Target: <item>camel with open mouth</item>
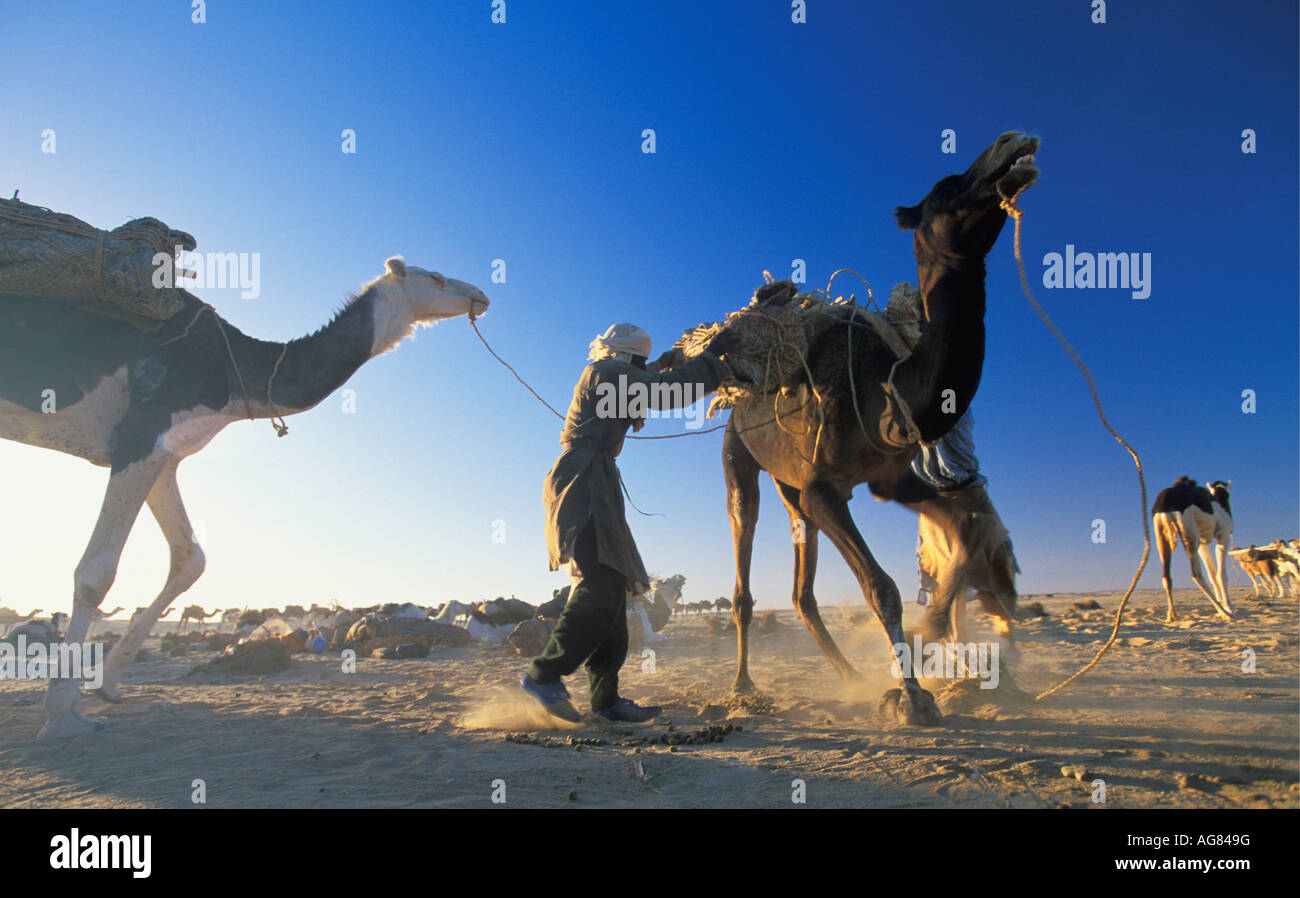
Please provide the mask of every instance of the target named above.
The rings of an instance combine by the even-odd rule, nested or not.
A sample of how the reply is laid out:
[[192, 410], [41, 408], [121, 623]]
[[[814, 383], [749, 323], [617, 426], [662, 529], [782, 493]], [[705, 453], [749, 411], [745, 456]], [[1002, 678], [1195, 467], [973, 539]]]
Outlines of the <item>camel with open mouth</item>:
[[[942, 717], [932, 695], [922, 687], [896, 647], [905, 644], [900, 593], [895, 583], [874, 558], [847, 507], [854, 487], [865, 482], [876, 499], [896, 501], [928, 518], [951, 536], [951, 545], [978, 552], [981, 539], [978, 517], [935, 491], [910, 469], [920, 441], [933, 442], [949, 431], [969, 407], [980, 382], [985, 352], [985, 256], [992, 250], [1009, 216], [1002, 205], [1035, 183], [1038, 139], [1011, 131], [998, 137], [965, 172], [942, 178], [918, 205], [896, 209], [898, 225], [913, 232], [924, 318], [918, 344], [902, 359], [871, 326], [850, 317], [831, 326], [807, 351], [812, 383], [777, 395], [759, 395], [736, 403], [724, 438], [723, 463], [737, 568], [732, 611], [738, 631], [738, 667], [733, 689], [743, 693], [755, 688], [748, 671], [748, 631], [754, 603], [749, 585], [752, 545], [758, 513], [760, 471], [766, 471], [775, 483], [796, 530], [794, 603], [816, 642], [843, 677], [857, 676], [823, 624], [813, 592], [819, 533], [824, 532], [845, 559], [880, 622], [902, 673], [902, 685], [885, 693], [880, 710], [908, 724], [936, 725]], [[930, 612], [941, 632], [962, 582], [952, 579], [938, 590]], [[811, 409], [819, 404], [824, 424]], [[899, 419], [910, 419], [911, 426], [900, 428]], [[819, 401], [809, 402], [808, 386]]]

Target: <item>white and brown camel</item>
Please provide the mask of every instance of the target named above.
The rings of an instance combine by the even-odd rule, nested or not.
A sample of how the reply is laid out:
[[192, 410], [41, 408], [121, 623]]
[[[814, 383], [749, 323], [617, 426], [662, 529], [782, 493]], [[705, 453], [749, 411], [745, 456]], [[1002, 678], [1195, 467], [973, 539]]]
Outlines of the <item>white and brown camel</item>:
[[4, 625], [5, 631], [3, 635], [7, 636], [11, 628], [17, 625], [25, 623], [33, 619], [40, 613], [42, 609], [35, 609], [27, 615], [22, 615], [11, 609], [4, 607], [0, 607], [0, 625]]
[[1295, 545], [1296, 541], [1276, 540], [1262, 547], [1251, 546], [1245, 549], [1231, 551], [1230, 554], [1250, 579], [1255, 589], [1254, 597], [1260, 596], [1260, 583], [1269, 587], [1269, 597], [1281, 597], [1287, 594], [1294, 596], [1300, 591], [1300, 549]]
[[1261, 584], [1267, 587], [1269, 598], [1279, 597], [1283, 591], [1276, 560], [1273, 554], [1252, 545], [1246, 548], [1231, 550], [1230, 555], [1250, 580], [1254, 590], [1254, 597], [1259, 597]]
[[1230, 481], [1215, 481], [1204, 488], [1184, 475], [1158, 494], [1152, 508], [1156, 544], [1162, 565], [1162, 581], [1167, 598], [1167, 622], [1178, 620], [1173, 605], [1170, 571], [1171, 559], [1178, 543], [1182, 543], [1189, 557], [1193, 579], [1223, 619], [1230, 620], [1232, 612], [1224, 579], [1226, 556], [1231, 546], [1233, 523], [1229, 497]]
[[[180, 461], [202, 449], [227, 425], [246, 417], [269, 419], [309, 410], [337, 390], [363, 363], [396, 347], [420, 325], [487, 310], [488, 300], [477, 287], [392, 258], [387, 260], [385, 273], [367, 284], [318, 332], [283, 344], [248, 338], [192, 296], [178, 314], [150, 330], [93, 313], [73, 304], [41, 297], [0, 294], [0, 437], [75, 455], [111, 469], [106, 494], [89, 543], [75, 571], [73, 613], [67, 637], [70, 644], [84, 641], [92, 615], [112, 585], [126, 540], [142, 507], [147, 504], [170, 545], [170, 570], [162, 590], [150, 606], [132, 622], [105, 662], [100, 697], [120, 701], [117, 683], [161, 613], [202, 575], [205, 563], [184, 508], [176, 479]], [[86, 717], [78, 708], [79, 682], [52, 678], [46, 692], [47, 721], [37, 738], [69, 738], [105, 724]], [[57, 413], [41, 412], [47, 390], [56, 391]]]

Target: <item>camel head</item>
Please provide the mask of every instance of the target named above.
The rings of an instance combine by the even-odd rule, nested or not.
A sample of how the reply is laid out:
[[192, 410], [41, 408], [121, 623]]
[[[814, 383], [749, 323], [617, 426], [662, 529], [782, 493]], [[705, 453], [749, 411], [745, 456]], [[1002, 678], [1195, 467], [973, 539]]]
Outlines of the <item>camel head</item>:
[[938, 182], [919, 205], [896, 208], [896, 218], [901, 228], [917, 231], [918, 250], [923, 247], [944, 256], [983, 258], [992, 248], [1006, 220], [1006, 214], [1000, 207], [1001, 201], [1012, 199], [1035, 182], [1039, 172], [1033, 164], [1040, 140], [1018, 132], [1008, 132], [1003, 134], [979, 156], [965, 173], [946, 177]]
[[445, 277], [439, 273], [406, 264], [401, 256], [396, 256], [387, 260], [385, 274], [379, 279], [385, 282], [390, 299], [403, 299], [414, 322], [427, 323], [468, 314], [476, 317], [485, 313], [490, 303], [482, 291], [469, 283]]

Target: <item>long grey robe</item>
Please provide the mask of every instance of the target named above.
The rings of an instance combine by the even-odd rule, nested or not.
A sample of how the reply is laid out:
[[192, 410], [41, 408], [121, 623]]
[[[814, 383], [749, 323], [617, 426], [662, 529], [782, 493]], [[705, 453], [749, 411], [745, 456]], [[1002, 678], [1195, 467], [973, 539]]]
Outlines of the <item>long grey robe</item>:
[[[578, 442], [559, 456], [546, 478], [543, 498], [547, 510], [546, 537], [551, 571], [571, 561], [572, 543], [589, 522], [595, 523], [598, 562], [621, 572], [635, 592], [648, 588], [649, 578], [627, 523], [619, 472], [614, 460], [620, 454], [629, 425], [640, 427], [647, 409], [681, 408], [715, 390], [730, 373], [723, 362], [707, 351], [663, 375], [642, 371], [626, 361], [611, 358], [589, 363], [575, 387], [560, 442]], [[644, 405], [638, 408], [635, 398], [638, 394], [645, 397]]]

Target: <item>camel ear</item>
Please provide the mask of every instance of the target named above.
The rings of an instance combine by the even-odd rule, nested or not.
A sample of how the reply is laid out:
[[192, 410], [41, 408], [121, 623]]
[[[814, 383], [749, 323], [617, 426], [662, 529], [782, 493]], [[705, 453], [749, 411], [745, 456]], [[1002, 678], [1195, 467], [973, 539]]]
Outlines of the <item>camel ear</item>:
[[922, 220], [922, 207], [919, 205], [911, 207], [897, 207], [895, 211], [896, 218], [901, 229], [910, 230], [918, 228]]
[[400, 278], [405, 278], [407, 273], [403, 257], [399, 256], [395, 256], [386, 260], [386, 268], [388, 273]]

